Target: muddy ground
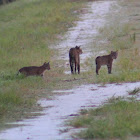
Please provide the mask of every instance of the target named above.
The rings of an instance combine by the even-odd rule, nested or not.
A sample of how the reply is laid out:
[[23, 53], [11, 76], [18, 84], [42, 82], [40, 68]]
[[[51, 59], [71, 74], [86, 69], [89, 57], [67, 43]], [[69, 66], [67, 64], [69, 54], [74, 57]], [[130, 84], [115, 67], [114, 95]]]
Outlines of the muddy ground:
[[[44, 111], [42, 112], [42, 116], [38, 117], [34, 119], [27, 119], [22, 121], [15, 124], [22, 125], [16, 128], [12, 128], [2, 132], [0, 135], [0, 139], [13, 140], [23, 140], [27, 139], [36, 140], [45, 140], [68, 139], [72, 139], [70, 134], [77, 130], [75, 130], [72, 128], [65, 126], [65, 121], [72, 118], [78, 115], [79, 110], [91, 107], [96, 108], [106, 102], [107, 99], [113, 96], [128, 96], [128, 91], [134, 89], [135, 87], [139, 87], [140, 83], [138, 81], [137, 83], [115, 84], [107, 84], [103, 86], [98, 84], [80, 85], [82, 86], [74, 87], [69, 90], [56, 90], [51, 92], [56, 93], [64, 93], [61, 95], [56, 95], [53, 100], [49, 100], [43, 99], [38, 102], [42, 106], [44, 107]], [[51, 47], [59, 50], [59, 56], [57, 56], [58, 59], [65, 61], [65, 74], [70, 74], [70, 71], [68, 61], [68, 50], [72, 47], [77, 46], [75, 45], [80, 45], [84, 52], [81, 56], [81, 61], [82, 65], [81, 72], [87, 71], [88, 67], [84, 68], [84, 63], [92, 56], [101, 55], [107, 53], [107, 51], [103, 49], [97, 48], [98, 44], [103, 44], [107, 41], [105, 39], [96, 41], [97, 37], [100, 33], [100, 29], [106, 26], [112, 22], [118, 21], [116, 19], [117, 17], [122, 24], [131, 20], [124, 14], [126, 9], [129, 5], [128, 4], [126, 8], [120, 1], [96, 1], [94, 2], [90, 2], [87, 4], [87, 8], [83, 9], [79, 21], [76, 21], [76, 26], [70, 29], [64, 37], [60, 36], [61, 41], [57, 44], [50, 46]], [[68, 133], [62, 133], [66, 131]], [[135, 12], [137, 13], [137, 9]], [[117, 14], [120, 12], [121, 14]]]

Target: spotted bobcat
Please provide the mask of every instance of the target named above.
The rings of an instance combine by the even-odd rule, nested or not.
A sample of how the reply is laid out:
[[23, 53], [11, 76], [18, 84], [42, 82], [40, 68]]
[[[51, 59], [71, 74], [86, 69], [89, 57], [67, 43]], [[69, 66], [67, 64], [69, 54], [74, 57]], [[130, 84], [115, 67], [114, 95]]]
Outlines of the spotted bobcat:
[[34, 76], [32, 75], [39, 76], [43, 76], [43, 72], [47, 69], [48, 70], [50, 70], [50, 66], [49, 61], [47, 64], [46, 62], [41, 66], [34, 66], [24, 67], [20, 69], [19, 68], [18, 74], [19, 72], [25, 75], [26, 76], [32, 76], [30, 75]]
[[99, 75], [99, 73], [98, 73], [100, 68], [101, 68], [102, 65], [107, 65], [108, 70], [108, 74], [111, 74], [112, 66], [113, 59], [116, 59], [118, 55], [118, 51], [113, 52], [112, 50], [111, 53], [109, 55], [99, 56], [97, 57], [95, 61], [96, 63], [96, 74]]
[[69, 51], [69, 61], [72, 75], [74, 72], [73, 73], [74, 63], [75, 65], [75, 72], [76, 74], [76, 69], [78, 69], [78, 74], [80, 74], [80, 54], [82, 54], [82, 48], [81, 50], [80, 46], [76, 46], [75, 48], [71, 48]]

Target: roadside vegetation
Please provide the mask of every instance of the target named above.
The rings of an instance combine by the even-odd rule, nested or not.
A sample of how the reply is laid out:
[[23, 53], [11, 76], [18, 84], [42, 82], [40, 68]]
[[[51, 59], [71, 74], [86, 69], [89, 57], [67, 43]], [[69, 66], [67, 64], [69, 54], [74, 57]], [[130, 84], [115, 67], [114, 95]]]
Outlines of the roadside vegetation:
[[82, 110], [80, 117], [78, 117], [69, 123], [73, 126], [77, 128], [81, 128], [79, 127], [86, 128], [79, 133], [74, 135], [74, 137], [79, 137], [83, 139], [107, 139], [105, 140], [114, 139], [123, 139], [121, 140], [130, 139], [128, 138], [132, 139], [135, 137], [139, 137], [140, 135], [140, 102], [135, 100], [134, 98], [133, 98], [128, 101], [123, 100], [125, 99], [119, 98], [115, 98], [111, 100], [111, 103], [109, 102], [103, 106], [100, 107], [96, 109]]
[[[41, 107], [35, 102], [42, 97], [46, 97], [51, 94], [51, 89], [55, 87], [60, 79], [63, 74], [63, 67], [61, 67], [56, 63], [63, 64], [62, 62], [55, 62], [53, 56], [57, 54], [57, 51], [47, 47], [51, 44], [55, 44], [57, 40], [58, 41], [60, 36], [66, 32], [68, 28], [74, 25], [73, 21], [77, 20], [78, 16], [79, 10], [83, 5], [84, 0], [80, 1], [62, 0], [58, 2], [58, 0], [31, 0], [33, 1], [25, 0], [18, 0], [14, 2], [6, 5], [0, 6], [0, 57], [1, 55], [0, 64], [0, 128], [5, 127], [5, 122], [20, 120], [26, 117], [27, 118], [32, 115], [31, 111], [35, 111], [37, 109], [41, 109]], [[16, 75], [19, 69], [25, 66], [39, 66], [50, 60], [51, 70], [46, 72], [44, 78], [35, 76], [27, 77], [26, 78], [22, 75]]]

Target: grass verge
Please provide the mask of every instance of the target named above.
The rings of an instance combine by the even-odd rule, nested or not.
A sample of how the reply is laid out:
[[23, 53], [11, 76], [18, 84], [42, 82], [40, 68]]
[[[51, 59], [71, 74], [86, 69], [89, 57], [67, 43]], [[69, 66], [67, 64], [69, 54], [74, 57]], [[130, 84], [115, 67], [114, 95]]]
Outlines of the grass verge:
[[75, 135], [77, 136], [83, 139], [124, 139], [122, 140], [126, 139], [131, 136], [131, 137], [136, 136], [140, 136], [140, 118], [139, 120], [140, 114], [140, 103], [139, 101], [131, 100], [129, 102], [121, 99], [114, 99], [111, 104], [107, 104], [97, 109], [91, 109], [83, 111], [82, 115], [73, 120], [70, 124], [76, 128], [83, 127], [86, 129]]

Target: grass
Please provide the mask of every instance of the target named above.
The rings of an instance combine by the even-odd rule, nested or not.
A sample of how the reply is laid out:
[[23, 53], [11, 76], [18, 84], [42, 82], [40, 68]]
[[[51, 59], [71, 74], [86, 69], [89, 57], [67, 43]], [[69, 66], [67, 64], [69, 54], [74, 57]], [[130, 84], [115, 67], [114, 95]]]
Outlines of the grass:
[[[25, 65], [41, 65], [44, 61], [48, 61], [50, 60], [50, 56], [52, 53], [50, 49], [48, 47], [50, 43], [54, 43], [56, 38], [56, 35], [61, 33], [62, 35], [66, 29], [74, 24], [72, 22], [75, 18], [72, 16], [74, 8], [77, 8], [71, 2], [65, 1], [67, 2], [61, 1], [59, 3], [55, 0], [49, 1], [51, 0], [49, 0], [45, 2], [43, 0], [31, 1], [23, 0], [25, 1], [18, 1], [5, 6], [1, 7], [0, 15], [1, 21], [0, 26], [1, 24], [0, 36], [1, 58], [2, 58], [0, 62], [2, 65], [1, 69], [6, 72], [10, 70], [13, 71], [17, 70], [21, 67]], [[60, 9], [55, 7], [60, 7], [59, 4], [60, 4], [63, 3]], [[67, 13], [71, 17], [67, 18]], [[7, 60], [11, 60], [9, 61], [7, 63]]]
[[[57, 50], [50, 49], [48, 46], [54, 44], [59, 40], [58, 35], [61, 36], [69, 29], [67, 28], [74, 26], [74, 21], [78, 19], [77, 13], [73, 12], [84, 6], [84, 0], [80, 1], [78, 0], [74, 2], [69, 0], [52, 0], [18, 0], [14, 2], [6, 5], [0, 6], [0, 56], [1, 56], [0, 63], [1, 67], [0, 72], [0, 127], [3, 128], [4, 122], [17, 121], [15, 120], [21, 119], [29, 115], [31, 111], [35, 111], [42, 108], [36, 104], [38, 99], [42, 97], [46, 97], [52, 94], [51, 90], [59, 86], [58, 81], [64, 77], [63, 71], [63, 67], [56, 67], [56, 63], [64, 64], [61, 62], [56, 62], [52, 58], [57, 54]], [[17, 73], [20, 68], [26, 66], [39, 66], [48, 61], [50, 61], [51, 71], [47, 71], [44, 78], [31, 76], [26, 78], [22, 75], [16, 76]], [[62, 88], [62, 86], [58, 88]]]
[[[140, 67], [139, 54], [140, 50], [139, 45], [139, 33], [140, 25], [138, 21], [137, 20], [133, 20], [133, 22], [126, 22], [130, 15], [133, 15], [134, 11], [133, 9], [136, 9], [136, 5], [132, 7], [131, 6], [131, 11], [125, 10], [123, 9], [119, 11], [123, 14], [120, 15], [116, 13], [112, 14], [115, 15], [112, 17], [111, 15], [107, 17], [108, 22], [103, 28], [99, 29], [100, 34], [97, 36], [94, 42], [95, 45], [92, 45], [94, 49], [93, 50], [93, 57], [90, 58], [88, 64], [89, 62], [90, 68], [89, 72], [92, 77], [92, 81], [95, 83], [107, 83], [132, 82], [139, 81], [140, 79]], [[96, 76], [95, 71], [96, 68], [95, 63], [95, 58], [100, 55], [106, 55], [115, 50], [118, 50], [118, 57], [117, 59], [113, 61], [112, 72], [111, 76], [107, 74], [107, 68], [106, 66], [102, 66], [99, 72], [99, 76]], [[124, 3], [129, 5], [129, 3], [125, 2]], [[118, 23], [120, 22], [119, 21], [125, 21], [123, 22]], [[137, 12], [139, 11], [137, 7]], [[139, 18], [139, 15], [136, 17]], [[103, 52], [105, 53], [100, 53]]]
[[113, 139], [122, 139], [124, 140], [131, 136], [133, 137], [138, 136], [140, 136], [140, 111], [140, 102], [134, 100], [126, 101], [125, 101], [121, 99], [113, 100], [111, 104], [107, 104], [97, 109], [91, 109], [84, 111], [87, 113], [80, 115], [82, 116], [78, 117], [69, 123], [73, 126], [77, 128], [82, 127], [86, 129], [75, 135], [75, 137], [76, 137], [84, 139], [108, 139], [106, 140]]

